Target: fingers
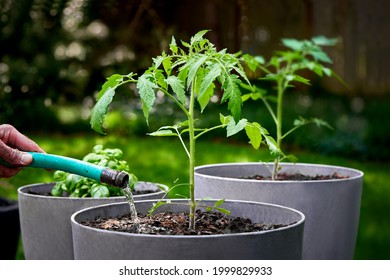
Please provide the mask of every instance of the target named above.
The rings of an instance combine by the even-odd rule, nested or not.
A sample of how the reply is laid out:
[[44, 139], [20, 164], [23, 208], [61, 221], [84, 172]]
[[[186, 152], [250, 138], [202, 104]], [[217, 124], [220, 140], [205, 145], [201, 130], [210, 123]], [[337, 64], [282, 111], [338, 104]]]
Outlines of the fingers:
[[0, 125], [0, 158], [11, 165], [16, 167], [8, 167], [0, 164], [0, 177], [8, 178], [18, 173], [22, 169], [19, 168], [30, 164], [33, 160], [32, 156], [24, 151], [44, 152], [36, 143], [18, 131], [11, 125], [3, 124], [5, 125]]
[[21, 133], [12, 126], [7, 124], [3, 124], [5, 125], [0, 125], [0, 138], [3, 142], [9, 146], [23, 151], [44, 152], [36, 143]]
[[33, 160], [31, 155], [27, 153], [17, 150], [19, 149], [14, 149], [5, 144], [1, 139], [0, 141], [0, 158], [12, 165], [19, 166], [24, 166], [30, 164]]

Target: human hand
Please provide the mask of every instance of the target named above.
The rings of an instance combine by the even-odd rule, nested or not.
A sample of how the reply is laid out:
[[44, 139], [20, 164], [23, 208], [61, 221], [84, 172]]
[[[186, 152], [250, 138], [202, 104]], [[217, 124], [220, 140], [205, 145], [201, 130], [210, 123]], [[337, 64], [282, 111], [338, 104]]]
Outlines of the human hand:
[[30, 164], [33, 160], [31, 155], [24, 151], [40, 152], [44, 152], [36, 143], [21, 133], [12, 126], [8, 124], [0, 125], [0, 158], [4, 161], [15, 167], [8, 167], [0, 164], [0, 177], [8, 178], [13, 176], [19, 172], [23, 167]]

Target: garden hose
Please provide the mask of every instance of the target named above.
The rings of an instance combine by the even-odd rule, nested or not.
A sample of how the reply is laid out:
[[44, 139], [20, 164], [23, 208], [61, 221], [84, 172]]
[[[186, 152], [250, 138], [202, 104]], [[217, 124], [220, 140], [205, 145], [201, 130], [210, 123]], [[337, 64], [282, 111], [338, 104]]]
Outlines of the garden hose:
[[[31, 167], [47, 169], [59, 170], [70, 173], [75, 174], [117, 187], [121, 188], [125, 188], [129, 180], [129, 174], [123, 171], [119, 171], [93, 164], [80, 160], [72, 158], [57, 155], [42, 153], [30, 152], [28, 153], [32, 155], [33, 159], [32, 163], [25, 167]], [[7, 163], [4, 160], [0, 159], [0, 163], [7, 166], [11, 165]]]

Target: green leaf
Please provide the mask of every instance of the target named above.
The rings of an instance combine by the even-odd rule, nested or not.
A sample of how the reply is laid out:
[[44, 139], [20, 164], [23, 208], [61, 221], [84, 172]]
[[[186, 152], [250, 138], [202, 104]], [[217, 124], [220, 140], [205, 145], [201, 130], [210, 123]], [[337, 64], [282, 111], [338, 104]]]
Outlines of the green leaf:
[[137, 87], [139, 91], [143, 106], [143, 109], [144, 115], [148, 123], [148, 119], [149, 113], [154, 104], [155, 98], [155, 94], [154, 90], [157, 86], [147, 78], [143, 74], [139, 79], [137, 85]]
[[307, 79], [302, 77], [303, 76], [295, 75], [294, 74], [293, 80], [307, 85], [310, 85], [310, 80]]
[[214, 207], [217, 207], [221, 205], [225, 202], [225, 199], [221, 199], [217, 201], [214, 205]]
[[325, 52], [318, 50], [314, 51], [311, 51], [310, 53], [313, 57], [316, 60], [328, 63], [332, 63], [332, 61], [328, 55]]
[[312, 123], [316, 124], [319, 127], [323, 126], [329, 128], [329, 129], [333, 129], [329, 124], [329, 123], [321, 119], [317, 118], [313, 118], [309, 119], [309, 120], [302, 117], [298, 117], [300, 118], [294, 120], [293, 125], [294, 123], [294, 126], [298, 127]]
[[172, 65], [171, 61], [171, 57], [167, 57], [162, 61], [163, 67], [168, 76], [171, 75]]
[[160, 130], [150, 133], [146, 134], [148, 135], [153, 136], [178, 136], [177, 133], [174, 132], [170, 130]]
[[99, 100], [105, 93], [109, 88], [111, 88], [115, 89], [123, 80], [124, 76], [119, 74], [114, 74], [108, 78], [107, 77], [107, 81], [103, 84], [102, 88], [97, 97], [97, 100]]
[[242, 100], [241, 96], [241, 92], [238, 86], [240, 82], [240, 81], [237, 76], [238, 75], [231, 74], [233, 75], [225, 75], [225, 81], [222, 86], [224, 93], [221, 102], [225, 102], [228, 101], [228, 108], [232, 114], [235, 120], [238, 120], [241, 113]]
[[210, 31], [208, 30], [203, 30], [196, 33], [192, 38], [191, 36], [190, 43], [191, 45], [195, 45], [194, 44], [199, 42], [203, 40], [203, 36], [208, 32]]
[[230, 215], [231, 213], [232, 212], [224, 208], [218, 208], [220, 207], [216, 208], [218, 211], [227, 215]]
[[159, 68], [164, 59], [164, 57], [162, 56], [157, 56], [156, 58], [152, 58], [154, 64], [154, 68], [156, 69]]
[[109, 197], [109, 190], [106, 186], [102, 185], [95, 184], [91, 189], [91, 197], [97, 197], [95, 198], [104, 197]]
[[62, 186], [60, 186], [64, 183], [60, 182], [57, 182], [54, 186], [51, 191], [51, 194], [54, 196], [62, 196], [63, 190], [62, 191]]
[[313, 37], [312, 40], [313, 43], [319, 46], [333, 46], [337, 44], [338, 40], [335, 38], [328, 38], [322, 35], [318, 35], [320, 36]]
[[213, 64], [207, 68], [207, 73], [203, 78], [200, 84], [200, 89], [198, 94], [198, 98], [202, 98], [203, 94], [209, 89], [211, 84], [214, 82], [217, 77], [221, 75], [221, 65], [217, 63], [215, 63]]
[[332, 70], [326, 67], [323, 67], [322, 69], [325, 74], [329, 77], [331, 77], [333, 72]]
[[171, 86], [172, 89], [177, 96], [179, 100], [182, 104], [185, 104], [186, 100], [185, 93], [184, 85], [182, 80], [175, 76], [170, 76], [165, 80], [167, 84]]
[[247, 120], [246, 119], [242, 119], [236, 124], [234, 120], [234, 118], [230, 118], [230, 120], [228, 124], [226, 130], [227, 128], [227, 137], [229, 137], [239, 132], [245, 128], [247, 124]]
[[275, 157], [283, 154], [275, 140], [270, 136], [266, 135], [264, 135], [264, 137], [270, 152], [272, 156], [276, 156]]
[[298, 160], [299, 159], [295, 156], [290, 154], [290, 155], [285, 156], [285, 158], [291, 162], [296, 163]]
[[178, 49], [175, 38], [172, 36], [171, 42], [169, 46], [170, 46], [170, 50], [175, 54], [177, 54], [178, 50]]
[[282, 44], [287, 47], [291, 49], [296, 51], [300, 51], [304, 45], [305, 44], [301, 41], [294, 39], [282, 39]]
[[186, 63], [190, 64], [188, 66], [189, 70], [187, 80], [187, 88], [189, 88], [194, 81], [195, 78], [198, 70], [208, 58], [206, 55], [197, 55], [197, 56], [193, 58], [189, 61]]
[[250, 123], [248, 122], [245, 128], [246, 133], [248, 137], [253, 148], [258, 149], [260, 146], [262, 140], [262, 136], [260, 128], [261, 127], [260, 124], [256, 123], [257, 122]]
[[221, 114], [219, 114], [220, 118], [220, 120], [221, 124], [226, 125], [228, 124], [232, 117], [230, 116], [225, 116]]
[[198, 99], [197, 97], [198, 103], [199, 103], [201, 108], [201, 112], [203, 112], [203, 111], [208, 104], [212, 96], [214, 95], [215, 87], [214, 83], [211, 83], [210, 85], [202, 95], [198, 95]]
[[91, 124], [91, 128], [97, 132], [102, 134], [106, 134], [103, 128], [103, 125], [104, 119], [107, 113], [108, 107], [112, 101], [115, 94], [115, 88], [108, 87], [95, 105], [92, 110], [90, 124]]

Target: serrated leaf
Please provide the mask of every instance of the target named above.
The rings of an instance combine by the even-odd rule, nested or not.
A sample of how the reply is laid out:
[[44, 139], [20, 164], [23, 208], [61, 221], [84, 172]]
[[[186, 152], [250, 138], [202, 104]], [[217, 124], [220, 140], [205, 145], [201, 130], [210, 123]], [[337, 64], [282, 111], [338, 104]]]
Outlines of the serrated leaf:
[[248, 54], [245, 54], [242, 56], [245, 63], [252, 72], [255, 72], [259, 64], [259, 61], [256, 60], [256, 58]]
[[157, 56], [157, 57], [152, 59], [154, 64], [154, 68], [156, 69], [159, 68], [164, 59], [164, 57], [162, 56]]
[[167, 76], [171, 75], [172, 65], [171, 61], [171, 57], [166, 57], [162, 62], [164, 70], [167, 74]]
[[[186, 47], [189, 48], [192, 46], [188, 43], [184, 41], [181, 41], [181, 44]], [[183, 56], [185, 54], [183, 50], [182, 52]]]
[[177, 53], [178, 49], [175, 38], [172, 36], [171, 42], [169, 46], [170, 46], [170, 50], [175, 54]]
[[251, 144], [254, 149], [258, 149], [260, 146], [262, 140], [262, 136], [260, 128], [261, 127], [260, 124], [256, 123], [257, 122], [251, 123], [248, 122], [245, 128], [246, 133], [249, 139]]
[[241, 97], [241, 92], [238, 86], [238, 85], [240, 81], [237, 76], [237, 75], [232, 74], [234, 75], [224, 75], [225, 77], [225, 81], [222, 85], [224, 92], [221, 102], [225, 102], [228, 101], [228, 108], [232, 114], [235, 120], [238, 120], [241, 113], [242, 100]]
[[209, 89], [210, 85], [214, 82], [217, 77], [221, 75], [221, 68], [220, 64], [216, 63], [215, 63], [210, 66], [207, 69], [206, 75], [203, 78], [200, 84], [200, 90], [199, 88], [198, 98], [202, 98], [203, 94]]
[[272, 156], [276, 156], [275, 157], [283, 154], [275, 140], [270, 136], [266, 135], [264, 135], [264, 137], [270, 152]]
[[232, 117], [230, 116], [225, 116], [221, 114], [219, 114], [220, 118], [220, 120], [221, 124], [226, 125], [227, 125]]
[[190, 41], [191, 45], [192, 45], [202, 40], [203, 40], [203, 36], [210, 30], [203, 30], [201, 31], [200, 31], [193, 36], [191, 37]]
[[103, 128], [103, 125], [104, 119], [107, 113], [108, 107], [111, 103], [115, 94], [115, 92], [114, 88], [107, 87], [106, 90], [95, 105], [92, 110], [90, 124], [92, 129], [99, 133], [104, 134], [105, 134], [105, 132]]
[[148, 123], [148, 119], [149, 113], [154, 104], [155, 99], [155, 95], [154, 88], [156, 88], [156, 85], [143, 75], [139, 78], [137, 85], [137, 87], [139, 91], [143, 106], [143, 109], [144, 115]]
[[198, 55], [195, 59], [195, 57], [191, 59], [191, 60], [187, 62], [189, 64], [188, 68], [187, 87], [188, 89], [194, 81], [194, 80], [199, 69], [207, 59], [208, 57], [205, 55]]
[[185, 104], [186, 100], [185, 93], [184, 84], [182, 80], [175, 76], [170, 76], [165, 80], [168, 85], [171, 86], [172, 89], [178, 98], [179, 101], [183, 104]]
[[211, 83], [210, 85], [202, 95], [197, 98], [199, 104], [201, 108], [201, 112], [203, 112], [203, 111], [208, 104], [212, 96], [214, 95], [215, 87], [214, 83]]
[[229, 122], [226, 129], [227, 129], [227, 137], [229, 137], [239, 132], [245, 128], [247, 124], [247, 120], [246, 119], [242, 119], [236, 124], [234, 120], [234, 118], [230, 118]]
[[[123, 80], [125, 76], [118, 74], [112, 74], [103, 85], [102, 88], [97, 97], [97, 100], [99, 100], [105, 93], [109, 88], [115, 89]], [[130, 75], [133, 73], [129, 74]]]

